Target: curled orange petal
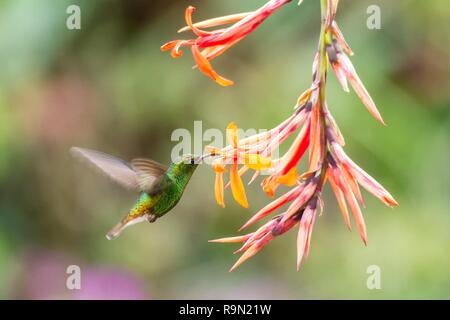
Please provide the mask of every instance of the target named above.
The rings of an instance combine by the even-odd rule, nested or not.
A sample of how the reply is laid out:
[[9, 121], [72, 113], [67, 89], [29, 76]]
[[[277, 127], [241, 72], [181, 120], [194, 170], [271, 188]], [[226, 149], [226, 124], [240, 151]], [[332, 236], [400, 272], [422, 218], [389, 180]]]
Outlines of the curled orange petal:
[[161, 51], [167, 51], [173, 49], [179, 42], [179, 40], [174, 40], [169, 42], [168, 42], [162, 45], [160, 48]]
[[190, 29], [199, 37], [211, 35], [213, 33], [206, 31], [204, 31], [200, 29], [194, 24], [193, 23], [192, 19], [192, 15], [196, 10], [196, 8], [192, 6], [188, 6], [185, 11], [185, 20], [188, 27]]
[[199, 47], [196, 45], [192, 45], [192, 51], [194, 59], [200, 71], [215, 81], [219, 84], [223, 86], [229, 86], [234, 84], [234, 82], [221, 76], [214, 71], [209, 61], [204, 57], [200, 51]]
[[183, 50], [182, 52], [181, 47], [191, 45], [195, 42], [192, 40], [175, 40], [166, 43], [160, 47], [161, 51], [166, 51], [171, 50], [171, 56], [174, 58], [178, 58], [182, 56], [183, 54]]

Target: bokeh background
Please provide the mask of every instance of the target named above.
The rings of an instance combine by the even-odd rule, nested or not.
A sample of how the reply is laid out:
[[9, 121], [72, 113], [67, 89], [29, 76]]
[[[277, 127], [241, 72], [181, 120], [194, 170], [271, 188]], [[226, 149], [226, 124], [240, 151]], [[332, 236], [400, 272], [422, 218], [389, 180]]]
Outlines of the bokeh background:
[[[237, 246], [209, 244], [208, 239], [237, 234], [238, 227], [269, 201], [256, 184], [248, 188], [250, 210], [238, 207], [227, 192], [225, 210], [214, 203], [212, 170], [204, 165], [196, 172], [181, 202], [172, 212], [153, 225], [141, 224], [129, 229], [116, 241], [107, 241], [103, 235], [125, 214], [137, 197], [72, 159], [67, 151], [73, 145], [97, 149], [127, 159], [144, 156], [168, 163], [173, 145], [170, 134], [177, 128], [193, 129], [194, 120], [203, 120], [203, 128], [225, 128], [229, 121], [236, 121], [241, 128], [271, 128], [289, 115], [298, 95], [309, 85], [311, 65], [319, 31], [319, 1], [307, 0], [299, 8], [294, 1], [269, 18], [256, 32], [213, 63], [219, 72], [237, 82], [233, 88], [222, 88], [191, 68], [193, 61], [189, 54], [177, 61], [159, 50], [160, 44], [177, 37], [176, 30], [183, 25], [184, 8], [190, 4], [198, 6], [197, 19], [252, 10], [263, 4], [265, 0], [225, 1], [112, 0], [108, 1], [0, 0], [0, 298], [53, 299], [140, 298], [144, 299], [263, 298], [275, 299], [358, 298], [379, 299], [450, 298], [450, 150], [450, 78], [449, 55], [450, 8], [447, 0], [372, 0], [342, 1], [337, 19], [355, 54], [352, 60], [389, 126], [384, 128], [371, 117], [354, 94], [345, 94], [331, 74], [327, 99], [347, 141], [347, 154], [389, 189], [401, 205], [391, 210], [365, 192], [369, 245], [364, 248], [356, 232], [347, 232], [330, 188], [325, 189], [325, 212], [316, 222], [309, 259], [303, 263], [300, 273], [295, 271], [296, 231], [275, 240], [260, 253], [231, 275], [227, 271], [237, 257], [232, 255]], [[82, 273], [82, 291], [66, 290], [67, 265], [80, 265]], [[82, 30], [66, 29], [66, 7], [72, 3], [81, 6]], [[382, 30], [368, 30], [366, 8], [373, 3], [381, 7]], [[367, 269], [372, 264], [381, 267], [381, 290], [366, 289]]]

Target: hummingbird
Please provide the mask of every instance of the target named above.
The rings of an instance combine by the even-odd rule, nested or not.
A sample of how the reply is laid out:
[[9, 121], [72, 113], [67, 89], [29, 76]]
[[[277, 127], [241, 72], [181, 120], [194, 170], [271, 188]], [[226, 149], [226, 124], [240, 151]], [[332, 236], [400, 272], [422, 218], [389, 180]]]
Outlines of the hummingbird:
[[170, 211], [179, 201], [191, 177], [201, 161], [208, 155], [203, 156], [185, 155], [181, 157], [180, 161], [172, 163], [168, 166], [159, 163], [151, 159], [139, 158], [134, 159], [129, 163], [110, 155], [97, 151], [76, 147], [70, 149], [71, 154], [77, 158], [86, 162], [104, 174], [117, 183], [126, 188], [139, 192], [138, 198], [135, 204], [123, 219], [107, 233], [106, 238], [110, 240], [117, 238], [126, 227], [145, 221], [152, 223]]

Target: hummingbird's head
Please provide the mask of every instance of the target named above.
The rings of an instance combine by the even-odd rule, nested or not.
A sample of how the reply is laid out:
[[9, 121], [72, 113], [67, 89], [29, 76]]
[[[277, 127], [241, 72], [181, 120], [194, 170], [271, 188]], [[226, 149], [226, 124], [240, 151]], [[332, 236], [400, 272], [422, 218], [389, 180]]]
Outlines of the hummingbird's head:
[[173, 176], [184, 179], [188, 181], [190, 177], [196, 169], [200, 163], [201, 161], [200, 157], [190, 154], [186, 154], [181, 157], [180, 160], [175, 163], [169, 170]]
[[189, 154], [186, 154], [181, 157], [170, 166], [167, 172], [168, 175], [184, 185], [187, 184], [194, 172], [198, 167], [201, 162], [201, 157]]

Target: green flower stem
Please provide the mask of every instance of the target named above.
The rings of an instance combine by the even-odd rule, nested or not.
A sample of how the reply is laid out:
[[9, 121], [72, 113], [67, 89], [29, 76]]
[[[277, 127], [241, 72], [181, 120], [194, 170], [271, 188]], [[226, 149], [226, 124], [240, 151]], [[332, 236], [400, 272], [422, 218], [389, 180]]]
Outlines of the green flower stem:
[[321, 125], [321, 140], [325, 146], [322, 149], [322, 165], [320, 171], [321, 180], [318, 186], [318, 191], [320, 192], [324, 184], [326, 176], [327, 166], [328, 168], [327, 158], [328, 150], [326, 140], [325, 127], [326, 129], [326, 123], [324, 115], [324, 108], [326, 101], [326, 86], [328, 66], [328, 61], [326, 49], [327, 42], [330, 42], [330, 37], [326, 23], [326, 19], [328, 6], [328, 0], [321, 0], [321, 28], [319, 42], [319, 64], [318, 68], [319, 80], [319, 99], [318, 104], [319, 110], [319, 114]]

